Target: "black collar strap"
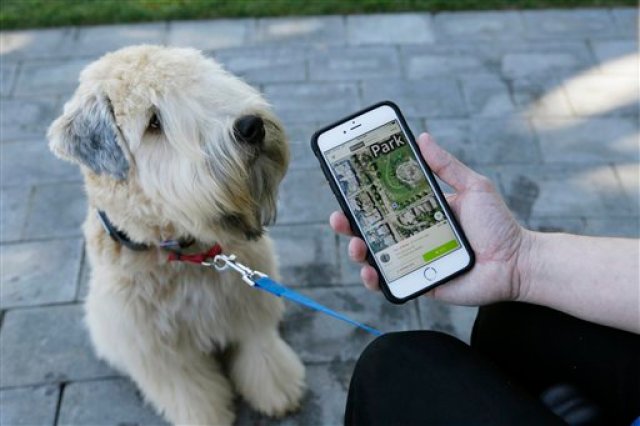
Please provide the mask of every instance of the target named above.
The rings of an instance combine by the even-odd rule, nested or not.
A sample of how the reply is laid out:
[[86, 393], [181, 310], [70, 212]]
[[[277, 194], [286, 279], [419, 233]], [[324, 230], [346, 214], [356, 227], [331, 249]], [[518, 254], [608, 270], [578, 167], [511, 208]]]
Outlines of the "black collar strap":
[[[134, 251], [144, 251], [150, 249], [149, 245], [142, 243], [133, 242], [126, 233], [118, 229], [113, 225], [104, 211], [98, 210], [97, 209], [98, 217], [105, 230], [113, 240]], [[166, 240], [159, 243], [159, 247], [168, 251], [174, 252], [178, 252], [182, 249], [189, 247], [196, 241], [193, 237], [186, 240]]]
[[110, 221], [104, 211], [98, 210], [98, 217], [102, 224], [105, 230], [110, 236], [113, 240], [134, 251], [144, 251], [149, 249], [150, 247], [143, 243], [137, 243], [132, 241], [127, 234], [122, 231], [118, 230]]

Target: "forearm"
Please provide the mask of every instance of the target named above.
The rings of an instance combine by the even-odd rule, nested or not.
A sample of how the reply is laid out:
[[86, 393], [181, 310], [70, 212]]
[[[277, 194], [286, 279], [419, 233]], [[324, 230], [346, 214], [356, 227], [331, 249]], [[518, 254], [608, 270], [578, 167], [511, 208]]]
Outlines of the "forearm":
[[546, 234], [527, 231], [518, 261], [518, 267], [520, 283], [519, 301], [546, 306], [592, 322], [633, 332], [640, 333], [640, 241], [631, 239], [586, 237], [564, 234]]

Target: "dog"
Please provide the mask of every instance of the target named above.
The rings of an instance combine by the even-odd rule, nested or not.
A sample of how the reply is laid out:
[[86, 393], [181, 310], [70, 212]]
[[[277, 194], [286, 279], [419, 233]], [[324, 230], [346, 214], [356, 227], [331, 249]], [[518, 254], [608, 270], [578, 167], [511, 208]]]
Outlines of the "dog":
[[304, 364], [277, 331], [285, 309], [281, 299], [248, 286], [236, 272], [218, 272], [213, 268], [170, 260], [171, 253], [163, 242], [169, 241], [181, 254], [203, 252], [216, 244], [226, 253], [236, 254], [238, 261], [278, 279], [274, 247], [263, 229], [275, 220], [278, 187], [287, 169], [289, 152], [283, 127], [259, 92], [195, 49], [143, 45], [127, 47], [108, 54], [87, 66], [81, 73], [77, 89], [48, 130], [49, 147], [58, 157], [78, 164], [82, 170], [89, 207], [83, 227], [91, 274], [84, 315], [97, 356], [133, 379], [146, 400], [173, 424], [225, 425], [234, 423], [234, 389], [258, 412], [279, 417], [298, 408], [305, 390]]

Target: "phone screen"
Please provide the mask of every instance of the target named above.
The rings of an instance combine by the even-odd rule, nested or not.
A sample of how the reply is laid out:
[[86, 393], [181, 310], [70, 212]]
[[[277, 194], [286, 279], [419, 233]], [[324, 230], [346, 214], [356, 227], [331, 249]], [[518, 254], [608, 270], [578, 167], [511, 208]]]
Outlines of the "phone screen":
[[462, 247], [456, 236], [398, 121], [393, 120], [325, 152], [325, 156], [361, 230], [387, 281], [391, 282], [430, 263], [435, 260]]

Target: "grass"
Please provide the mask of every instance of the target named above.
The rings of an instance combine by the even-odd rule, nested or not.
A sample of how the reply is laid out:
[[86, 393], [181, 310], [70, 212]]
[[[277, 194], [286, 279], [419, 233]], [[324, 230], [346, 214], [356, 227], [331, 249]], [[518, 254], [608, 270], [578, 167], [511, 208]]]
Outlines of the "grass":
[[378, 170], [381, 174], [380, 181], [386, 189], [390, 199], [401, 205], [405, 203], [427, 188], [426, 180], [421, 182], [417, 187], [412, 188], [398, 179], [396, 175], [396, 168], [401, 163], [412, 157], [412, 151], [408, 145], [396, 148], [393, 152], [386, 155], [382, 155], [378, 159], [374, 160]]
[[123, 23], [129, 22], [246, 17], [370, 13], [421, 11], [544, 8], [602, 7], [615, 6], [636, 6], [636, 0], [375, 0], [0, 0], [0, 29], [7, 29]]

